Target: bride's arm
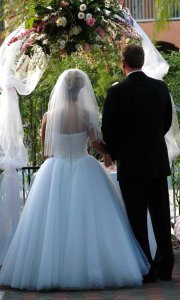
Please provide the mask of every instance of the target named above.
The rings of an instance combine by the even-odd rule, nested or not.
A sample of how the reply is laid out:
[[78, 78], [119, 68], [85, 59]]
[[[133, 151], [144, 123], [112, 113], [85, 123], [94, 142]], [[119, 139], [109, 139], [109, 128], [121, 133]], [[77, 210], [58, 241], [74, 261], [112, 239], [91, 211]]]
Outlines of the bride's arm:
[[99, 153], [103, 154], [107, 153], [106, 147], [104, 142], [100, 140], [97, 140], [96, 134], [95, 134], [93, 129], [89, 129], [88, 131], [88, 135], [91, 142], [93, 146]]
[[95, 140], [93, 141], [91, 141], [93, 146], [99, 153], [103, 154], [107, 154], [107, 152], [104, 142]]
[[48, 157], [44, 156], [44, 149], [45, 135], [46, 127], [47, 117], [47, 113], [45, 113], [42, 119], [41, 130], [41, 142], [42, 152], [42, 156], [43, 160], [46, 160], [47, 158]]
[[93, 146], [99, 153], [103, 154], [103, 160], [106, 167], [110, 167], [112, 165], [112, 161], [110, 156], [108, 152], [107, 151], [105, 143], [103, 141], [99, 141], [97, 140], [93, 130], [92, 129], [88, 131], [88, 134], [90, 139]]

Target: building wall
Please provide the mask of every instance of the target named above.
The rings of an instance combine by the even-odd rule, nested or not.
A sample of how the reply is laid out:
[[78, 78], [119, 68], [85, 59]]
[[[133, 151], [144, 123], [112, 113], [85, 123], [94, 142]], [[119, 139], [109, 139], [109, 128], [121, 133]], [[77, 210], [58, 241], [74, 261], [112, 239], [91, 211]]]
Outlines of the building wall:
[[176, 47], [180, 48], [180, 0], [178, 5], [172, 9], [172, 17], [170, 21], [162, 32], [158, 34], [155, 31], [154, 25], [155, 13], [155, 9], [154, 0], [122, 0], [123, 4], [129, 8], [131, 13], [134, 18], [139, 24], [151, 39], [160, 42], [166, 42], [171, 44], [175, 46]]
[[170, 21], [166, 26], [164, 30], [160, 33], [155, 32], [154, 27], [154, 22], [140, 22], [139, 24], [149, 37], [153, 40], [157, 41], [161, 41], [170, 43], [179, 48], [180, 48], [180, 20], [176, 20], [178, 21]]

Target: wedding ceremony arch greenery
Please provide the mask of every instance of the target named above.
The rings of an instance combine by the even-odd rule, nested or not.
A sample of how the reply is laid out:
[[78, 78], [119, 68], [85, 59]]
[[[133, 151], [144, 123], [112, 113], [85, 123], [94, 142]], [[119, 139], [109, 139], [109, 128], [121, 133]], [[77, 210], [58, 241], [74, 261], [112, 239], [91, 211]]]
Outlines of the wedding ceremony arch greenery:
[[43, 114], [46, 110], [50, 92], [60, 73], [67, 68], [80, 68], [87, 72], [92, 82], [100, 109], [102, 108], [107, 89], [112, 83], [120, 79], [122, 76], [120, 63], [121, 59], [121, 47], [130, 42], [141, 43], [141, 39], [137, 31], [132, 28], [133, 21], [128, 9], [120, 4], [120, 0], [66, 0], [68, 1], [60, 0], [42, 1], [28, 0], [18, 1], [20, 0], [8, 1], [5, 0], [2, 6], [6, 23], [6, 27], [2, 35], [14, 29], [23, 22], [24, 26], [24, 30], [12, 36], [8, 43], [9, 47], [21, 39], [22, 41], [20, 52], [17, 56], [17, 63], [16, 70], [25, 73], [27, 65], [24, 62], [28, 55], [31, 59], [31, 68], [38, 65], [39, 68], [45, 69], [44, 75], [36, 89], [30, 96], [22, 97], [20, 103], [25, 135], [25, 142], [29, 150], [30, 156], [30, 164], [35, 165], [39, 164], [41, 160], [40, 155], [40, 150], [39, 125]]

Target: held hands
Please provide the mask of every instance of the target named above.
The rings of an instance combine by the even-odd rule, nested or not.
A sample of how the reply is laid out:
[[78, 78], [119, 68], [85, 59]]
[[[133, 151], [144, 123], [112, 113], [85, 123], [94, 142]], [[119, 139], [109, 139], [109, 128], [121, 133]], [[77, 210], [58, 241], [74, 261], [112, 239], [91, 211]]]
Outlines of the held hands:
[[103, 161], [106, 168], [110, 168], [108, 167], [112, 166], [112, 160], [109, 154], [103, 154]]
[[44, 162], [48, 157], [49, 156], [44, 156], [43, 154], [42, 159]]

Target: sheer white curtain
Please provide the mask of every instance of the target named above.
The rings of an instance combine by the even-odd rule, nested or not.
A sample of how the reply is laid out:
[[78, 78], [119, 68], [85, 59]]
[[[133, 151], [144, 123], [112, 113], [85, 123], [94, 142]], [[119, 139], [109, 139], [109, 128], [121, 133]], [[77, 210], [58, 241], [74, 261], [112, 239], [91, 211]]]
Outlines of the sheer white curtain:
[[26, 55], [21, 52], [21, 47], [24, 41], [24, 38], [16, 42], [9, 45], [8, 44], [11, 38], [24, 32], [24, 27], [22, 24], [18, 29], [11, 33], [4, 41], [0, 48], [0, 129], [0, 170], [2, 170], [0, 177], [0, 264], [2, 263], [3, 257], [12, 238], [19, 218], [20, 210], [20, 179], [17, 170], [27, 165], [28, 158], [27, 151], [23, 143], [23, 127], [19, 107], [18, 94], [23, 95], [28, 95], [34, 90], [41, 77], [46, 66], [46, 57], [40, 52], [40, 48], [33, 56], [41, 55], [41, 64], [37, 65], [33, 64], [33, 58], [35, 62], [35, 56], [31, 59]]

